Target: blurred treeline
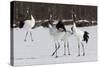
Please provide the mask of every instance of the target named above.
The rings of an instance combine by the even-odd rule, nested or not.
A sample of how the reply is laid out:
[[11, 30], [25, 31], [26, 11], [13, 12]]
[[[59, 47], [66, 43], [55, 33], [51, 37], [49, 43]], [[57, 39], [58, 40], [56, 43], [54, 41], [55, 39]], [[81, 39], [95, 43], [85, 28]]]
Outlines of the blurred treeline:
[[[74, 7], [74, 11], [77, 17], [77, 20], [85, 20], [89, 21], [90, 25], [92, 22], [93, 21], [95, 21], [95, 24], [97, 24], [97, 6], [82, 5], [75, 5], [63, 4], [59, 4], [51, 3], [53, 4], [49, 3], [42, 3], [30, 2], [16, 1], [11, 2], [13, 3], [13, 9], [10, 10], [13, 10], [13, 19], [12, 19], [14, 24], [17, 24], [17, 22], [22, 20], [29, 19], [30, 19], [30, 17], [31, 13], [34, 17], [36, 21], [41, 20], [45, 20], [50, 18], [50, 14], [52, 14], [52, 19], [55, 20], [61, 19], [65, 20], [69, 20], [72, 19], [72, 10]], [[68, 21], [64, 24], [71, 24], [71, 21], [68, 22]]]

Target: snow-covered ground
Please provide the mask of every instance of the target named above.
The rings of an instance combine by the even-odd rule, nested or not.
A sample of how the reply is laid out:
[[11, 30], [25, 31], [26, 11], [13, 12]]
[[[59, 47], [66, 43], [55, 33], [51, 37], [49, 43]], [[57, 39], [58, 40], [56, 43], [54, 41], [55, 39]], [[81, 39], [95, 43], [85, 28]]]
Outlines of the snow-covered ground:
[[[14, 29], [14, 64], [17, 65], [27, 65], [42, 64], [60, 63], [78, 62], [87, 61], [96, 61], [97, 59], [97, 26], [93, 26], [89, 27], [86, 27], [78, 28], [84, 31], [88, 31], [89, 33], [90, 38], [88, 43], [87, 44], [85, 43], [84, 42], [86, 55], [84, 56], [79, 56], [81, 57], [76, 56], [78, 55], [78, 48], [77, 41], [75, 37], [73, 35], [69, 37], [70, 50], [71, 54], [70, 56], [66, 55], [67, 56], [63, 56], [64, 51], [63, 46], [62, 44], [60, 48], [58, 51], [58, 56], [60, 57], [56, 58], [54, 56], [52, 57], [51, 55], [55, 49], [55, 47], [54, 42], [52, 37], [50, 36], [49, 31], [47, 28], [39, 27], [32, 30], [32, 33], [34, 41], [32, 42], [29, 34], [28, 33], [27, 40], [25, 43], [24, 40], [26, 32], [27, 31], [23, 29], [19, 30], [15, 28]], [[70, 30], [70, 27], [72, 26], [66, 26], [66, 29]]]

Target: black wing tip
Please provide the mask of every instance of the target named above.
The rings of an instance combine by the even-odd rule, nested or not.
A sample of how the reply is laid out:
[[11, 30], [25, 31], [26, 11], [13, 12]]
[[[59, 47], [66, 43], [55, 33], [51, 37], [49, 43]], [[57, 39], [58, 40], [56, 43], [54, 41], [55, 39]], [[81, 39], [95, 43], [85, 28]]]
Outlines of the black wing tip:
[[87, 43], [88, 43], [89, 35], [90, 34], [86, 31], [84, 31], [83, 40], [84, 41]]

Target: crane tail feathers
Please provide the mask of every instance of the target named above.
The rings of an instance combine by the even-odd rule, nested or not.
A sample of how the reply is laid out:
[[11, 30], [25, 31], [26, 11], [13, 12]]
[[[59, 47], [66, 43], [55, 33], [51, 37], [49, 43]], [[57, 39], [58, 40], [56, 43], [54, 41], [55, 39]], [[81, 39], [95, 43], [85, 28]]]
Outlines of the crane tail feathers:
[[86, 31], [84, 31], [83, 40], [84, 41], [87, 43], [88, 43], [89, 35], [90, 34]]

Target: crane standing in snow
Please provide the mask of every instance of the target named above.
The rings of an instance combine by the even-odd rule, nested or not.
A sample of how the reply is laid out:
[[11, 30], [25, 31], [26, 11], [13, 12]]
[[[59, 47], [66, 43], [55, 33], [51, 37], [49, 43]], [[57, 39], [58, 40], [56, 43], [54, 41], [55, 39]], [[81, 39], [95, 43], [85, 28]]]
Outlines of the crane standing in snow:
[[[69, 31], [66, 31], [66, 29], [62, 21], [60, 20], [61, 21], [57, 21], [57, 22], [57, 24], [53, 25], [55, 24], [52, 24], [54, 23], [56, 22], [55, 20], [53, 23], [52, 23], [51, 17], [52, 17], [50, 14], [50, 21], [48, 21], [48, 24], [50, 35], [54, 37], [53, 38], [55, 43], [55, 50], [52, 54], [53, 57], [56, 53], [56, 59], [58, 57], [57, 53], [59, 48], [60, 48], [61, 43], [59, 42], [63, 42], [64, 48], [64, 55], [66, 55], [66, 47], [69, 49], [68, 50], [68, 55], [70, 55], [70, 52], [68, 39], [69, 35], [73, 34]], [[67, 43], [67, 47], [66, 45], [66, 41]]]
[[87, 44], [88, 43], [89, 35], [87, 34], [90, 34], [86, 31], [83, 31], [79, 30], [76, 26], [76, 16], [73, 12], [72, 16], [73, 18], [73, 25], [71, 29], [73, 34], [76, 36], [78, 43], [78, 56], [80, 56], [80, 47], [82, 44], [83, 56], [85, 56], [85, 48], [83, 42], [84, 40]]
[[[69, 45], [67, 37], [69, 35], [66, 33], [69, 33], [69, 32], [66, 32], [66, 30], [62, 22], [60, 21], [54, 26], [50, 26], [50, 30], [48, 31], [50, 31], [50, 35], [54, 37], [53, 38], [55, 43], [55, 50], [52, 55], [52, 56], [55, 55], [56, 52], [56, 57], [58, 57], [57, 52], [60, 47], [61, 43], [60, 42], [62, 41], [64, 45], [64, 55], [66, 55], [66, 43], [67, 41], [68, 54], [69, 56], [70, 54]], [[71, 31], [70, 33], [71, 34]]]
[[[32, 31], [32, 27], [36, 26], [35, 25], [35, 20], [32, 14], [31, 15], [31, 19], [29, 20], [27, 20], [27, 18], [21, 21], [20, 20], [19, 27], [19, 28], [23, 28], [23, 29], [27, 30], [24, 41], [26, 41], [26, 40], [28, 33], [30, 33], [31, 39], [31, 41], [33, 41], [31, 29]], [[27, 13], [29, 12], [28, 10]]]

